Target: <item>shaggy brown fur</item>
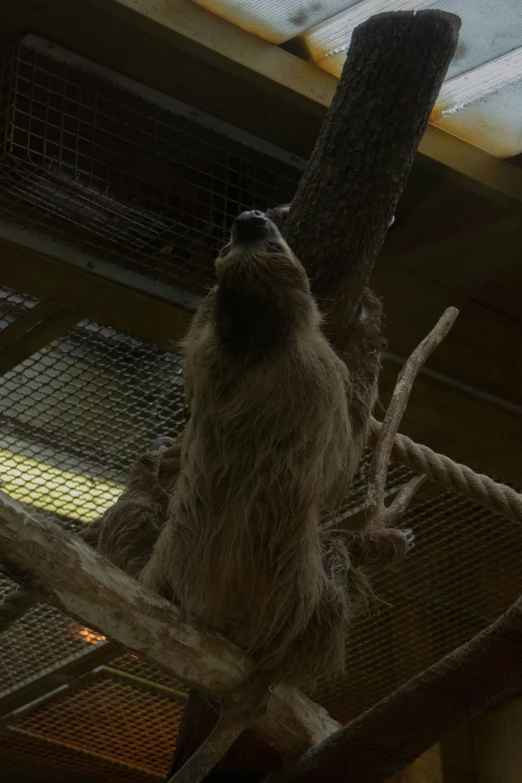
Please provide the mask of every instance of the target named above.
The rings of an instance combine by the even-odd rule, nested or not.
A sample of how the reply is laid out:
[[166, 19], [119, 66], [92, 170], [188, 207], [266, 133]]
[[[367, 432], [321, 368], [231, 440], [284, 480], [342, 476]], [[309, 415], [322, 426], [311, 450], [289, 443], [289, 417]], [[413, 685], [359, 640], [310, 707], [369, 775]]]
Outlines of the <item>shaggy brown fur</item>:
[[181, 452], [181, 438], [170, 444], [166, 451], [149, 452], [141, 456], [133, 467], [126, 484], [126, 489], [113, 506], [108, 509], [102, 517], [97, 546], [98, 551], [114, 564], [132, 576], [137, 578], [150, 557], [161, 530], [167, 518], [170, 495], [179, 471]]
[[[122, 497], [81, 536], [119, 567], [176, 601], [190, 618], [196, 618], [232, 637], [255, 657], [259, 665], [277, 669], [287, 678], [304, 684], [342, 671], [349, 620], [365, 608], [371, 593], [363, 567], [384, 564], [406, 550], [406, 539], [401, 531], [383, 531], [373, 534], [321, 529], [320, 520], [334, 514], [358, 466], [376, 396], [382, 344], [380, 303], [367, 289], [360, 316], [340, 361], [321, 334], [321, 321], [302, 266], [278, 234], [264, 247], [234, 246], [216, 261], [218, 283], [198, 312], [185, 342], [187, 399], [191, 416], [186, 432], [162, 453], [147, 453], [135, 464]], [[21, 589], [4, 611], [9, 625], [18, 609], [34, 605], [35, 595]], [[278, 225], [284, 226], [284, 210], [271, 212]]]
[[[366, 296], [370, 317], [356, 326], [346, 354], [352, 373], [334, 352], [321, 332], [321, 319], [302, 266], [273, 225], [269, 239], [253, 243], [233, 241], [216, 261], [217, 283], [196, 315], [184, 343], [186, 393], [191, 416], [183, 437], [181, 472], [169, 507], [168, 519], [140, 580], [176, 602], [186, 614], [236, 640], [260, 665], [301, 683], [339, 674], [342, 669], [349, 621], [366, 605], [370, 591], [365, 575], [352, 562], [350, 547], [358, 548], [357, 565], [362, 565], [365, 536], [321, 530], [320, 517], [335, 512], [346, 492], [359, 463], [375, 398], [381, 340], [375, 300]], [[405, 551], [405, 537], [394, 530], [395, 550]]]

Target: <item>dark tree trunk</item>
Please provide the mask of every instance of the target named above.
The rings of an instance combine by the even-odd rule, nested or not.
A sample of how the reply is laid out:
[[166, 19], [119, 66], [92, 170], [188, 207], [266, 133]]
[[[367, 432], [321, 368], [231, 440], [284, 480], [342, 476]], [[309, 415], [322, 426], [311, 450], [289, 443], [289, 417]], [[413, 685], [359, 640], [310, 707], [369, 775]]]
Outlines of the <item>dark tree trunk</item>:
[[296, 764], [270, 777], [270, 783], [349, 783], [381, 783], [393, 774], [405, 768], [448, 732], [461, 726], [473, 717], [521, 692], [522, 684], [522, 597], [496, 622], [473, 639], [403, 686], [346, 726], [309, 750]]
[[[460, 18], [436, 11], [381, 14], [372, 18], [354, 30], [345, 67], [310, 161], [301, 181], [285, 226], [285, 236], [307, 270], [313, 289], [327, 318], [327, 330], [334, 346], [342, 353], [353, 320], [413, 161], [414, 156], [457, 44]], [[213, 783], [253, 783], [281, 764], [274, 751], [247, 731], [234, 745], [222, 762], [207, 779]], [[169, 777], [177, 771], [209, 734], [216, 720], [205, 701], [191, 693], [179, 734], [175, 756]]]
[[288, 242], [305, 266], [322, 311], [328, 315], [327, 330], [340, 352], [383, 242], [440, 89], [457, 44], [460, 19], [454, 15], [435, 11], [385, 13], [374, 16], [354, 30], [348, 54], [338, 86], [307, 168], [301, 180], [285, 226]]

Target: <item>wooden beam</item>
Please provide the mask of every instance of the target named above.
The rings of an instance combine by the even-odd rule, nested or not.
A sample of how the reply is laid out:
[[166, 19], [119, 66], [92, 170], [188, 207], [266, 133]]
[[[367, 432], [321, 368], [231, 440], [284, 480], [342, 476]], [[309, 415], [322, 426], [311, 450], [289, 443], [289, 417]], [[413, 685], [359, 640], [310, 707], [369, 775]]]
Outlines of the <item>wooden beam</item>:
[[192, 317], [192, 312], [159, 298], [103, 278], [46, 255], [5, 240], [0, 240], [0, 284], [44, 301], [47, 307], [66, 309], [78, 319], [86, 318], [171, 350], [175, 341], [184, 335]]
[[420, 144], [418, 152], [418, 163], [438, 173], [466, 189], [493, 200], [520, 214], [522, 203], [522, 178], [515, 174], [515, 170], [522, 175], [522, 170], [463, 140], [430, 124]]
[[[6, 43], [13, 41], [16, 31], [31, 30], [157, 89], [273, 142], [301, 156], [309, 156], [338, 81], [317, 67], [208, 12], [188, 0], [171, 0], [167, 3], [144, 0], [51, 0], [38, 4], [31, 0], [6, 0], [0, 6], [0, 24]], [[430, 125], [422, 139], [416, 161], [463, 187], [519, 212], [522, 201], [522, 170]]]
[[[519, 400], [518, 390], [522, 383], [522, 362], [519, 345], [522, 336], [516, 312], [503, 314], [503, 291], [511, 278], [517, 291], [518, 278], [513, 274], [519, 266], [520, 247], [522, 242], [522, 219], [513, 218], [501, 220], [403, 253], [395, 253], [392, 238], [379, 259], [372, 280], [372, 285], [383, 299], [390, 352], [405, 358], [447, 306], [454, 305], [460, 309], [460, 316], [454, 329], [430, 362], [430, 369], [476, 389], [476, 394], [492, 395], [505, 401], [507, 407], [511, 406], [514, 414]], [[499, 306], [487, 307], [487, 291], [499, 280]], [[480, 299], [485, 298], [485, 305], [481, 306]]]
[[417, 759], [411, 765], [401, 772], [386, 780], [385, 783], [447, 783], [442, 766], [441, 751], [438, 743]]
[[261, 82], [273, 93], [284, 96], [287, 101], [305, 105], [319, 113], [330, 105], [338, 80], [313, 65], [275, 46], [187, 0], [171, 0], [167, 3], [157, 3], [152, 0], [86, 0], [93, 7], [98, 6], [127, 24], [137, 26], [141, 29], [167, 41], [171, 45], [196, 56], [221, 70], [240, 76], [246, 81], [256, 84]]
[[[522, 241], [522, 218], [517, 216], [474, 225], [458, 233], [446, 235], [438, 230], [438, 238], [434, 241], [417, 237], [413, 247], [402, 250], [392, 232], [387, 240], [375, 268], [372, 284], [378, 286], [383, 280], [389, 285], [390, 281], [397, 273], [397, 268], [446, 291], [453, 297], [455, 305], [461, 308], [485, 285], [495, 278], [515, 260], [519, 260]], [[420, 230], [431, 222], [436, 232], [440, 224], [429, 215], [429, 206], [425, 211], [423, 224]], [[401, 233], [408, 235], [409, 223], [418, 220], [419, 215], [405, 216], [406, 224]], [[418, 339], [412, 336], [412, 345]], [[412, 226], [413, 235], [417, 226]], [[404, 284], [401, 278], [398, 287]], [[429, 314], [425, 323], [429, 324]], [[424, 333], [425, 325], [420, 329]]]
[[474, 783], [478, 781], [490, 781], [496, 783], [518, 783], [522, 778], [522, 699], [518, 698], [509, 701], [504, 704], [477, 717], [467, 726], [458, 730], [441, 741], [441, 756], [445, 773], [444, 783]]
[[[337, 81], [334, 77], [311, 64], [212, 14], [187, 0], [171, 0], [167, 3], [158, 3], [153, 0], [83, 0], [114, 15], [122, 21], [169, 42], [173, 46], [184, 50], [217, 68], [225, 71], [300, 106], [306, 105], [310, 112], [323, 116], [333, 97]], [[522, 171], [430, 124], [420, 145], [418, 157], [423, 164], [436, 167], [437, 171], [456, 179], [460, 185], [501, 202], [510, 209], [522, 210]]]
[[[80, 320], [79, 316], [63, 310], [50, 311], [37, 323], [33, 323], [34, 319], [38, 313], [35, 313], [39, 306], [37, 306], [1, 332], [3, 345], [0, 349], [0, 375], [3, 375], [62, 335], [71, 330]], [[42, 310], [48, 310], [48, 303], [43, 303]]]

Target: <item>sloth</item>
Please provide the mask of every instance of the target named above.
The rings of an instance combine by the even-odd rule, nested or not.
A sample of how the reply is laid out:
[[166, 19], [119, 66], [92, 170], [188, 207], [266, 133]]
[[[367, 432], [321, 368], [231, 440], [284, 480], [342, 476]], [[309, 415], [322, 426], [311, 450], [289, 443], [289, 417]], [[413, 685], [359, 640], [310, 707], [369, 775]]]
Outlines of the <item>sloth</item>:
[[186, 399], [190, 417], [182, 438], [179, 475], [169, 503], [165, 522], [139, 578], [142, 583], [176, 603], [188, 621], [196, 621], [232, 639], [250, 655], [257, 666], [302, 685], [342, 673], [349, 622], [365, 608], [372, 593], [364, 565], [386, 562], [407, 550], [408, 538], [401, 530], [385, 530], [371, 533], [326, 529], [320, 521], [338, 509], [359, 464], [376, 395], [380, 347], [380, 305], [368, 291], [365, 297], [365, 317], [354, 329], [346, 352], [347, 364], [336, 354], [321, 331], [322, 320], [303, 267], [282, 236], [274, 221], [258, 210], [244, 212], [234, 221], [230, 241], [215, 261], [217, 281], [194, 318], [183, 345]]
[[[406, 552], [411, 541], [405, 532], [393, 529], [371, 532], [328, 529], [322, 522], [334, 516], [351, 483], [367, 439], [371, 412], [375, 403], [382, 346], [380, 303], [368, 288], [364, 294], [361, 313], [340, 360], [321, 332], [321, 315], [311, 293], [305, 270], [282, 237], [288, 206], [264, 213], [245, 212], [235, 220], [230, 241], [216, 260], [217, 283], [200, 308], [184, 341], [186, 399], [190, 417], [185, 431], [176, 439], [160, 438], [134, 463], [121, 498], [79, 535], [118, 567], [176, 603], [189, 620], [196, 620], [230, 637], [251, 655], [256, 664], [304, 687], [342, 673], [349, 625], [367, 606], [372, 595], [367, 566], [382, 566]], [[38, 595], [25, 587], [8, 596], [0, 608], [0, 631], [8, 627], [38, 601]]]

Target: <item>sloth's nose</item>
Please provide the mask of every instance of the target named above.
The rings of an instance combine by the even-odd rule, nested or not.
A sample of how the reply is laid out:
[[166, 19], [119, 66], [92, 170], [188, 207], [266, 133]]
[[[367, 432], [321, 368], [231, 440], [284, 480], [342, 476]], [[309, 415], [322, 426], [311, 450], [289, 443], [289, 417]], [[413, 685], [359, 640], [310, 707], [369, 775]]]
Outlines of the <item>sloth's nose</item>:
[[264, 213], [258, 210], [252, 210], [250, 211], [246, 211], [241, 213], [236, 220], [241, 221], [252, 222], [261, 225], [267, 222], [267, 218]]
[[264, 239], [269, 231], [270, 222], [263, 212], [256, 210], [242, 212], [235, 220], [233, 226], [233, 231], [234, 239], [239, 242], [246, 242]]

